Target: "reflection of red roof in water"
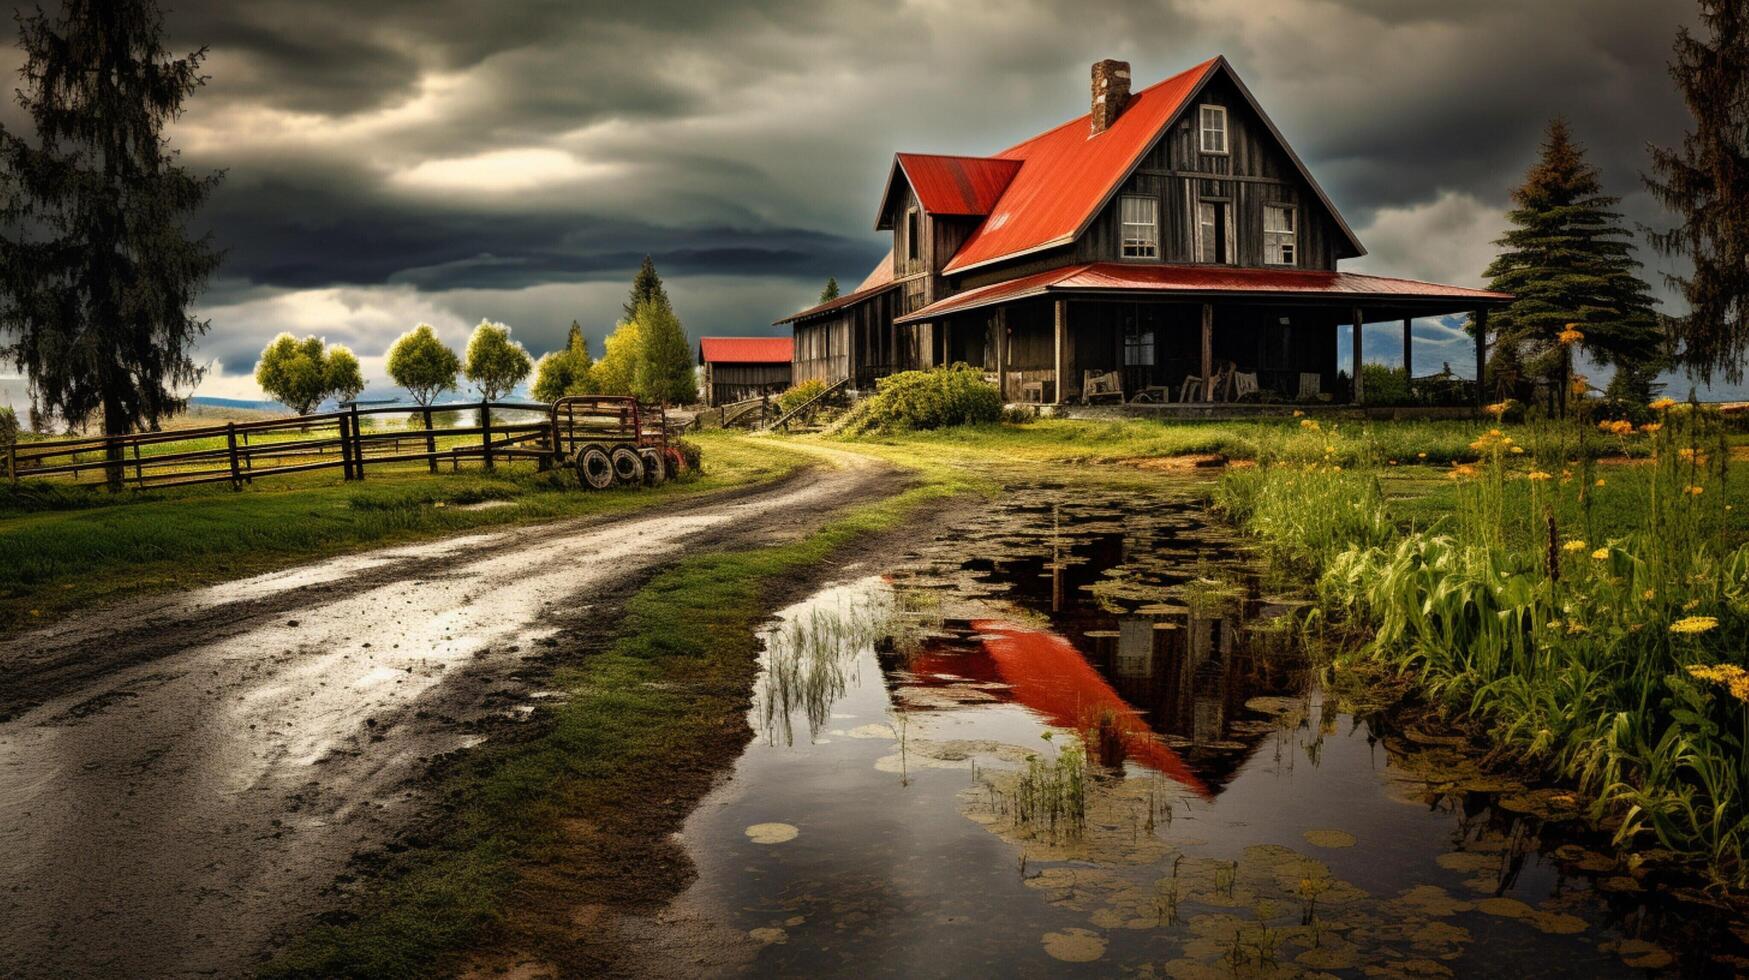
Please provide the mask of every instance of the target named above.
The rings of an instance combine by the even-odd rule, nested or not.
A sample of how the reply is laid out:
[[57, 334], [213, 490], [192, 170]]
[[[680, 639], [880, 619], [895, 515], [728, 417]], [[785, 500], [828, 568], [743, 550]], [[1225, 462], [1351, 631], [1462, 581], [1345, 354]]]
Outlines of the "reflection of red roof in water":
[[1115, 716], [1128, 758], [1155, 770], [1207, 798], [1213, 794], [1176, 752], [1158, 740], [1135, 707], [1129, 705], [1073, 645], [1056, 633], [1027, 629], [997, 620], [976, 620], [969, 625], [984, 636], [979, 648], [989, 662], [975, 654], [922, 654], [912, 666], [919, 674], [938, 673], [1001, 681], [1009, 686], [1011, 699], [1041, 714], [1053, 726], [1084, 730], [1095, 722], [1102, 711], [1108, 710]]

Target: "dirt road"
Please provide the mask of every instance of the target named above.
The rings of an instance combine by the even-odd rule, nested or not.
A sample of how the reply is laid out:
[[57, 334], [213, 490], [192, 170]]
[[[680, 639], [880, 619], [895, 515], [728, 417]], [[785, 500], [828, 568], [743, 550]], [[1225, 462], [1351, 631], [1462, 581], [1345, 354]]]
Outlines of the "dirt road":
[[859, 456], [821, 451], [834, 459], [774, 487], [623, 519], [520, 528], [350, 556], [172, 597], [99, 611], [0, 643], [0, 974], [8, 976], [234, 974], [248, 971], [275, 936], [308, 922], [353, 853], [383, 843], [426, 803], [417, 787], [432, 757], [467, 746], [482, 718], [526, 716], [538, 701], [542, 661], [568, 641], [556, 622], [575, 619], [593, 600], [646, 577], [691, 549], [745, 544], [808, 531], [841, 505], [890, 493], [902, 481], [895, 472]]

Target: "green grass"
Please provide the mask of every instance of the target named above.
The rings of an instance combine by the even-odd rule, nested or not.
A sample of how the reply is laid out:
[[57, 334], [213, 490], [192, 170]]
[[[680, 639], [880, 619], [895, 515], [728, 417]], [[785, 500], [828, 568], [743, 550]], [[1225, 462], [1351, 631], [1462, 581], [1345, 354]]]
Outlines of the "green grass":
[[448, 827], [431, 842], [403, 855], [362, 899], [350, 923], [314, 929], [267, 969], [267, 975], [287, 977], [405, 977], [426, 975], [442, 957], [478, 945], [500, 919], [524, 862], [542, 862], [562, 846], [560, 824], [565, 816], [585, 816], [610, 832], [627, 799], [668, 792], [669, 773], [686, 768], [707, 740], [719, 739], [743, 712], [759, 652], [756, 628], [769, 611], [768, 596], [782, 583], [817, 566], [860, 537], [892, 529], [927, 503], [974, 486], [928, 467], [924, 484], [888, 499], [859, 506], [804, 538], [778, 546], [696, 555], [661, 574], [629, 600], [617, 641], [577, 666], [559, 671], [549, 686], [564, 692], [567, 700], [543, 715], [541, 734], [531, 741], [481, 747], [440, 787], [439, 797], [462, 802]]
[[[477, 470], [429, 475], [419, 464], [370, 473], [362, 483], [346, 483], [331, 471], [262, 482], [236, 492], [223, 486], [117, 494], [45, 483], [0, 487], [0, 633], [120, 596], [190, 587], [265, 571], [332, 554], [480, 528], [580, 516], [622, 513], [688, 496], [781, 477], [807, 462], [809, 456], [774, 441], [714, 432], [701, 437], [706, 463], [702, 477], [653, 489], [583, 492], [568, 471], [537, 475], [527, 463], [504, 467], [494, 475]], [[505, 500], [509, 505], [470, 510], [466, 504]]]

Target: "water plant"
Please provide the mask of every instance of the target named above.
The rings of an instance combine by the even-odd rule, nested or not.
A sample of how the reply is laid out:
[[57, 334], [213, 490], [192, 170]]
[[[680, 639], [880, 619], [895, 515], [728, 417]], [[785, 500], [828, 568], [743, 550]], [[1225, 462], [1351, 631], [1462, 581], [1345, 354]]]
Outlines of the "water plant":
[[[1225, 477], [1219, 490], [1224, 510], [1291, 559], [1321, 571], [1318, 588], [1324, 607], [1371, 631], [1358, 653], [1407, 673], [1434, 698], [1485, 725], [1500, 755], [1572, 784], [1590, 800], [1593, 816], [1614, 815], [1620, 844], [1643, 838], [1703, 860], [1721, 884], [1749, 884], [1742, 851], [1749, 842], [1749, 683], [1732, 684], [1743, 669], [1742, 637], [1749, 628], [1749, 547], [1730, 543], [1726, 436], [1717, 418], [1698, 407], [1667, 401], [1652, 405], [1653, 420], [1638, 426], [1619, 421], [1549, 423], [1523, 444], [1496, 425], [1470, 443], [1473, 456], [1449, 469], [1457, 497], [1447, 516], [1424, 528], [1395, 524], [1372, 476], [1324, 463], [1269, 463]], [[1611, 479], [1638, 487], [1638, 501], [1606, 515], [1596, 492]], [[1647, 463], [1604, 477], [1594, 461], [1630, 449]]]

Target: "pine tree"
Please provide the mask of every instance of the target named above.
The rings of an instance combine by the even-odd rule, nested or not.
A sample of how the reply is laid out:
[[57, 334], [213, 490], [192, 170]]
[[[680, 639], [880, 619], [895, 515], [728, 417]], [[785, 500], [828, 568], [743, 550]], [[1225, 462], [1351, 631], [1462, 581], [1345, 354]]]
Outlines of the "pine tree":
[[1694, 128], [1677, 148], [1652, 147], [1652, 174], [1643, 178], [1650, 192], [1677, 216], [1678, 226], [1649, 236], [1652, 246], [1663, 254], [1688, 260], [1692, 270], [1688, 276], [1666, 275], [1666, 281], [1686, 299], [1689, 314], [1671, 319], [1678, 360], [1709, 384], [1716, 370], [1731, 384], [1742, 382], [1749, 345], [1749, 105], [1749, 11], [1741, 0], [1700, 0], [1700, 17], [1710, 37], [1697, 38], [1684, 28], [1677, 34], [1671, 73], [1694, 121]]
[[640, 332], [642, 350], [635, 369], [633, 389], [641, 400], [666, 404], [686, 404], [697, 400], [696, 376], [693, 368], [692, 347], [678, 318], [665, 303], [646, 301], [638, 309], [636, 319]]
[[651, 256], [646, 255], [633, 281], [628, 298], [623, 307], [625, 321], [632, 321], [636, 319], [638, 306], [643, 303], [649, 302], [666, 307], [672, 307], [662, 281], [654, 266]]
[[[199, 70], [205, 49], [171, 60], [162, 43], [162, 16], [152, 0], [67, 0], [58, 20], [39, 10], [19, 17], [19, 44], [25, 59], [18, 98], [33, 124], [36, 145], [0, 126], [0, 197], [0, 338], [10, 340], [0, 351], [30, 378], [33, 403], [75, 426], [99, 412], [106, 436], [154, 427], [185, 405], [179, 393], [193, 386], [203, 374], [192, 358], [193, 345], [209, 325], [189, 315], [189, 306], [221, 259], [208, 238], [189, 238], [183, 222], [209, 196], [219, 177], [192, 175], [167, 147], [163, 130], [205, 80]], [[111, 488], [121, 486], [120, 448], [109, 451]]]
[[1527, 376], [1547, 378], [1564, 401], [1570, 352], [1560, 337], [1571, 326], [1583, 337], [1577, 343], [1600, 360], [1628, 370], [1642, 370], [1662, 362], [1662, 337], [1649, 288], [1639, 276], [1630, 235], [1614, 209], [1620, 198], [1603, 194], [1599, 171], [1585, 160], [1583, 148], [1574, 142], [1563, 119], [1550, 122], [1538, 161], [1527, 173], [1524, 184], [1513, 192], [1512, 228], [1497, 243], [1503, 250], [1487, 270], [1491, 289], [1513, 293], [1516, 299], [1490, 321], [1496, 332], [1489, 372], [1505, 378], [1520, 365]]
[[819, 303], [824, 303], [829, 302], [838, 298], [840, 294], [840, 288], [835, 276], [829, 276], [825, 286], [820, 295]]

